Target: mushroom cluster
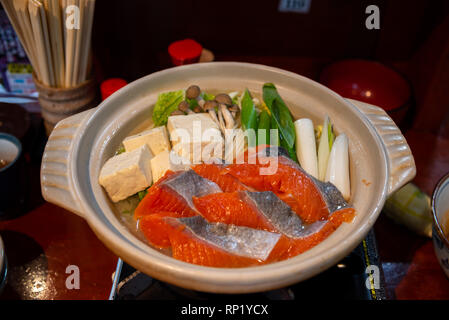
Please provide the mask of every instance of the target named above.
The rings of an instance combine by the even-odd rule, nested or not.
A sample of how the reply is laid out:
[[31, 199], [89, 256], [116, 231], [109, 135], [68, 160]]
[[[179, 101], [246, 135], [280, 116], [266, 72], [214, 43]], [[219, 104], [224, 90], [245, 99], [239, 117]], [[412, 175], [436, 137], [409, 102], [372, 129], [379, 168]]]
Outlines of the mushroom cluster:
[[190, 85], [186, 91], [186, 99], [198, 101], [193, 109], [191, 109], [189, 102], [185, 100], [179, 103], [178, 108], [171, 113], [171, 115], [182, 115], [205, 112], [208, 112], [213, 121], [219, 126], [220, 129], [224, 134], [226, 129], [235, 129], [238, 123], [238, 115], [240, 111], [240, 107], [236, 104], [234, 104], [231, 98], [228, 94], [224, 93], [217, 94], [214, 99], [205, 101], [202, 97], [200, 87], [196, 85]]

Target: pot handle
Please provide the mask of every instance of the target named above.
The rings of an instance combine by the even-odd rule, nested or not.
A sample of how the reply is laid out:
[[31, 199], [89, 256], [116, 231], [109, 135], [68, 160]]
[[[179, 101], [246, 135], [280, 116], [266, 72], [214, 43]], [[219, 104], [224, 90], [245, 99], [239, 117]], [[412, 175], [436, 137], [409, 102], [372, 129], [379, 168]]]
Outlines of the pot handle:
[[389, 163], [390, 168], [389, 177], [388, 195], [390, 195], [414, 178], [416, 174], [416, 168], [413, 156], [410, 148], [400, 130], [394, 122], [382, 108], [356, 100], [346, 99], [351, 103], [357, 107], [368, 119], [377, 131], [385, 148]]
[[95, 111], [95, 108], [71, 116], [58, 122], [49, 136], [43, 155], [41, 167], [41, 188], [42, 194], [45, 200], [77, 214], [83, 218], [83, 214], [79, 198], [75, 190], [72, 178], [72, 168], [70, 158], [72, 157], [74, 148], [78, 137], [84, 129], [84, 125], [89, 117]]

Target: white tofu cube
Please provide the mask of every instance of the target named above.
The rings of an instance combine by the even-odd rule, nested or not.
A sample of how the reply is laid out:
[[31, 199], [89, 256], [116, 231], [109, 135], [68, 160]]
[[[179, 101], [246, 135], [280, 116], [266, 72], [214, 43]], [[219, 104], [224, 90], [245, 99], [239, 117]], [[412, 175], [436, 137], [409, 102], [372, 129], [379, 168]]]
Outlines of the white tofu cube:
[[189, 160], [180, 156], [172, 150], [173, 151], [164, 151], [160, 153], [151, 159], [151, 165], [152, 171], [153, 181], [156, 182], [169, 170], [174, 171], [185, 170], [189, 168], [191, 164]]
[[99, 182], [105, 189], [113, 202], [117, 202], [126, 198], [150, 186], [152, 182], [151, 161], [152, 157], [151, 152], [146, 144], [141, 147], [130, 152], [126, 152], [115, 156], [106, 161], [100, 172]]
[[184, 116], [172, 116], [168, 118], [167, 126], [174, 151], [175, 151], [181, 156], [189, 160], [194, 164], [208, 161], [211, 158], [222, 158], [224, 141], [220, 130], [217, 124], [213, 121], [208, 113], [197, 113]]
[[166, 150], [170, 150], [170, 144], [165, 126], [161, 126], [147, 130], [146, 130], [138, 134], [128, 137], [123, 140], [123, 144], [127, 152], [132, 151], [140, 147], [146, 143], [154, 156]]

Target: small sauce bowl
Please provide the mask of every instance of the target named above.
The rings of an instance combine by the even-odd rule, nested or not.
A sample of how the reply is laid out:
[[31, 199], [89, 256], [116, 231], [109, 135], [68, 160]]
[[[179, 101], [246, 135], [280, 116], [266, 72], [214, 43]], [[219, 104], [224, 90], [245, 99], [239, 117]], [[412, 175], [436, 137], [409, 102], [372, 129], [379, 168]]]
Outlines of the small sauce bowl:
[[448, 225], [449, 215], [449, 173], [441, 178], [434, 190], [432, 197], [432, 204], [433, 222], [432, 235], [435, 252], [439, 262], [446, 275], [449, 277], [449, 240], [447, 236], [448, 231], [443, 228]]

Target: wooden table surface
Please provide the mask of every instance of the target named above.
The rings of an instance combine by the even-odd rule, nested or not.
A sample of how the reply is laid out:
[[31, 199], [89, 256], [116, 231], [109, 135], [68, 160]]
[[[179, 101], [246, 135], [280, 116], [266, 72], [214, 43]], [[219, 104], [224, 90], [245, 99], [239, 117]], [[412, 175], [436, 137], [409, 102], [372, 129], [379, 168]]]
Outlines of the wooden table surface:
[[[30, 173], [31, 210], [16, 218], [0, 221], [0, 234], [4, 241], [9, 265], [8, 281], [0, 299], [107, 299], [112, 283], [111, 276], [116, 267], [117, 257], [100, 242], [84, 220], [66, 210], [45, 202], [40, 198], [39, 179], [39, 162], [27, 160]], [[376, 223], [375, 230], [386, 281], [387, 296], [391, 299], [449, 299], [449, 281], [445, 276], [435, 257], [431, 240], [417, 236], [403, 227], [395, 224], [382, 214]], [[414, 182], [426, 192], [430, 194], [439, 178], [449, 171], [449, 140], [431, 134], [409, 130], [405, 134], [415, 157], [418, 172]], [[78, 266], [80, 271], [80, 289], [66, 289], [67, 268], [70, 264]]]

